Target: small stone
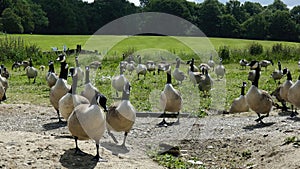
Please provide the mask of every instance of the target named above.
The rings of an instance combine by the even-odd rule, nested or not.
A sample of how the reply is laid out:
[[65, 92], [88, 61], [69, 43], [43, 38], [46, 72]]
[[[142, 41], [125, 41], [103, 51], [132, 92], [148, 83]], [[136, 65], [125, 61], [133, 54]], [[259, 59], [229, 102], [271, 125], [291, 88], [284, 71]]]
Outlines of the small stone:
[[208, 148], [206, 149], [213, 149], [214, 147], [210, 145], [206, 147]]

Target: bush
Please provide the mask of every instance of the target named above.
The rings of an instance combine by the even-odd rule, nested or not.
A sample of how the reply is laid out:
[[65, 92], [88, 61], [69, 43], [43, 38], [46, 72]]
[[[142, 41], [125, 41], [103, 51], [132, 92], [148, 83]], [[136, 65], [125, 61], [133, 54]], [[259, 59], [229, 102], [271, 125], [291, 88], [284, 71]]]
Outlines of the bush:
[[10, 37], [6, 35], [4, 38], [0, 38], [0, 54], [1, 56], [0, 61], [10, 60], [11, 61], [21, 61], [26, 59], [30, 57], [34, 60], [40, 60], [42, 57], [42, 53], [40, 49], [37, 45], [27, 45], [22, 38], [18, 37]]
[[225, 59], [225, 61], [230, 59], [230, 51], [228, 46], [221, 46], [219, 49], [218, 54], [219, 52], [219, 57], [222, 58], [223, 62]]
[[263, 46], [261, 44], [257, 43], [255, 43], [255, 42], [251, 44], [249, 48], [249, 51], [250, 55], [259, 55], [263, 53]]

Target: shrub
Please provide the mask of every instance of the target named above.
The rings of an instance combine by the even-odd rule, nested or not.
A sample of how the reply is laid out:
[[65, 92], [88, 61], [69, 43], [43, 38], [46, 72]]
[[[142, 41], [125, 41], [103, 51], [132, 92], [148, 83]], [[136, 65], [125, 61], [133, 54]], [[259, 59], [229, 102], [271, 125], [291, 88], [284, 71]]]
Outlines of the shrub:
[[261, 44], [257, 43], [255, 43], [255, 42], [251, 44], [249, 48], [249, 51], [250, 55], [259, 55], [263, 53], [263, 46]]
[[231, 59], [230, 58], [230, 51], [228, 46], [221, 46], [219, 49], [218, 54], [219, 52], [219, 57], [226, 61], [227, 60]]

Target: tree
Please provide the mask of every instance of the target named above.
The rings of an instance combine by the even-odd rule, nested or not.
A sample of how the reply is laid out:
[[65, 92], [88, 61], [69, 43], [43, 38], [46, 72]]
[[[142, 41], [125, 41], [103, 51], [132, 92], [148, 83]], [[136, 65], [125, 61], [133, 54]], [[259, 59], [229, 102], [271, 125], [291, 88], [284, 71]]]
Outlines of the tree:
[[250, 16], [252, 16], [258, 14], [263, 11], [263, 8], [260, 3], [258, 3], [246, 1], [242, 6], [243, 10]]
[[34, 29], [34, 24], [32, 11], [31, 11], [30, 7], [31, 3], [30, 5], [27, 1], [16, 1], [13, 3], [13, 7], [14, 13], [15, 13], [21, 18], [21, 22], [25, 33], [31, 33]]
[[220, 18], [221, 14], [221, 10], [220, 9], [222, 6], [223, 5], [219, 3], [218, 0], [205, 0], [200, 7], [199, 12], [200, 10], [200, 16], [199, 14], [197, 26], [208, 36], [218, 36], [219, 34], [219, 27], [220, 27], [219, 23], [221, 22]]
[[241, 7], [241, 3], [237, 0], [229, 0], [229, 2], [227, 2], [225, 6], [226, 12], [227, 14], [231, 14], [239, 23], [241, 23], [245, 21], [246, 12], [245, 14], [244, 8]]
[[162, 12], [175, 15], [182, 18], [189, 20], [191, 20], [191, 15], [189, 10], [187, 6], [187, 4], [185, 0], [150, 0], [149, 2], [146, 10], [148, 11], [155, 12]]
[[21, 23], [21, 18], [17, 15], [15, 14], [11, 8], [6, 8], [2, 13], [2, 17], [3, 31], [7, 32], [8, 33], [23, 33], [24, 31], [23, 27]]
[[267, 33], [268, 24], [263, 14], [257, 14], [259, 15], [255, 15], [250, 18], [242, 24], [243, 33], [243, 37], [245, 38], [252, 39], [266, 39]]
[[37, 4], [34, 3], [30, 6], [30, 10], [32, 11], [32, 17], [34, 24], [34, 32], [38, 32], [37, 33], [42, 31], [42, 29], [44, 29], [48, 26], [49, 22], [49, 21], [46, 15], [46, 12], [42, 10], [41, 6]]
[[300, 24], [300, 5], [294, 7], [293, 8], [290, 12], [292, 19], [298, 24]]
[[0, 0], [0, 14], [3, 14], [1, 13], [5, 10], [3, 9], [10, 8], [12, 7], [12, 0]]
[[225, 14], [227, 15], [222, 15], [221, 17], [220, 32], [220, 36], [228, 38], [240, 37], [240, 25], [238, 21], [231, 15], [229, 14]]
[[273, 15], [270, 22], [269, 31], [271, 39], [278, 40], [297, 40], [296, 27], [296, 23], [292, 20], [290, 15], [288, 11], [283, 11], [277, 10]]
[[267, 9], [268, 7], [268, 9], [274, 11], [272, 12], [279, 10], [283, 11], [287, 11], [290, 9], [288, 9], [286, 4], [285, 4], [280, 0], [274, 0], [274, 2], [272, 4], [268, 5]]

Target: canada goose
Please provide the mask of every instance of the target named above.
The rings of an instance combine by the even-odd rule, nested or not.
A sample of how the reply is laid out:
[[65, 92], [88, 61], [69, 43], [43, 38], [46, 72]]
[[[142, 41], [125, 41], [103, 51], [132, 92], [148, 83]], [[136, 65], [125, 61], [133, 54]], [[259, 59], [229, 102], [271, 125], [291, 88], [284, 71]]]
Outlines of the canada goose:
[[136, 72], [138, 76], [138, 81], [139, 79], [139, 75], [144, 75], [144, 79], [145, 78], [147, 70], [147, 69], [146, 65], [142, 64], [141, 61], [141, 57], [142, 56], [138, 55], [138, 64], [136, 68]]
[[1, 73], [2, 71], [1, 76], [7, 78], [5, 79], [9, 79], [10, 75], [10, 74], [7, 69], [8, 68], [4, 67], [0, 70], [2, 70]]
[[199, 90], [203, 92], [205, 96], [207, 96], [209, 91], [211, 90], [213, 83], [213, 81], [208, 72], [208, 70], [204, 69], [202, 71], [202, 75], [198, 84], [198, 86]]
[[26, 74], [28, 78], [30, 84], [30, 79], [33, 78], [34, 79], [33, 84], [36, 82], [36, 78], [38, 74], [38, 73], [37, 69], [33, 67], [32, 60], [30, 57], [29, 64], [29, 65], [26, 69]]
[[[160, 105], [163, 111], [163, 117], [164, 115], [165, 116], [166, 112], [177, 112], [177, 119], [178, 117], [176, 124], [179, 124], [179, 113], [182, 107], [183, 100], [182, 99], [181, 93], [173, 87], [171, 81], [172, 81], [171, 76], [171, 69], [170, 69], [166, 71], [167, 77], [167, 81], [165, 85], [164, 89], [161, 93], [160, 98]], [[158, 126], [165, 126], [165, 127], [172, 124], [166, 122], [165, 117], [164, 117], [163, 118], [162, 122], [159, 123]]]
[[122, 101], [118, 104], [117, 104], [110, 106], [106, 116], [106, 118], [108, 133], [113, 139], [116, 143], [118, 143], [116, 139], [110, 131], [112, 130], [118, 132], [125, 132], [123, 141], [122, 146], [125, 146], [126, 138], [129, 132], [132, 128], [135, 122], [136, 116], [136, 111], [132, 104], [131, 104], [129, 99], [131, 87], [129, 82], [127, 81], [124, 86], [124, 88], [122, 96]]
[[55, 85], [56, 82], [58, 78], [56, 74], [55, 75], [54, 65], [53, 61], [49, 61], [48, 63], [49, 69], [46, 75], [46, 79], [47, 83], [50, 88]]
[[239, 63], [241, 67], [241, 69], [246, 69], [246, 67], [248, 63], [249, 62], [245, 59], [241, 59], [239, 62]]
[[291, 86], [293, 85], [292, 78], [291, 74], [289, 70], [285, 70], [287, 71], [286, 75], [287, 73], [287, 77], [286, 81], [282, 84], [280, 91], [280, 95], [284, 100], [288, 102], [289, 101], [288, 98], [288, 92]]
[[128, 80], [127, 79], [124, 75], [123, 72], [124, 71], [121, 65], [121, 62], [119, 67], [120, 71], [120, 74], [116, 76], [115, 75], [112, 79], [112, 85], [113, 87], [116, 91], [116, 97], [118, 97], [118, 92], [122, 92], [124, 88], [124, 86]]
[[219, 66], [218, 64], [216, 67], [215, 72], [216, 74], [218, 79], [222, 79], [224, 76], [226, 71], [224, 66], [222, 64], [222, 59], [220, 58]]
[[278, 86], [271, 94], [272, 97], [273, 95], [276, 99], [276, 100], [282, 104], [282, 107], [281, 107], [276, 103], [274, 103], [274, 106], [278, 109], [282, 109], [282, 111], [287, 111], [288, 107], [287, 109], [286, 103], [286, 99], [285, 101], [280, 95], [280, 91], [282, 87], [282, 85]]
[[69, 117], [72, 112], [77, 105], [82, 104], [89, 104], [90, 102], [88, 99], [80, 95], [77, 95], [76, 93], [78, 77], [78, 72], [75, 71], [72, 77], [72, 83], [70, 91], [67, 93], [62, 97], [61, 98], [58, 103], [59, 107], [59, 111], [65, 120], [68, 120]]
[[[299, 74], [298, 80], [293, 84], [290, 87], [288, 91], [287, 97], [289, 102], [294, 106], [298, 108], [300, 108], [300, 91], [299, 93], [300, 89], [300, 76]], [[292, 112], [291, 116], [294, 116], [298, 114], [295, 108], [295, 111]]]
[[[260, 66], [259, 62], [255, 61], [253, 61], [249, 64], [255, 68], [255, 78], [253, 82], [252, 81], [252, 85], [248, 91], [246, 95], [246, 99], [250, 109], [251, 109], [255, 112], [256, 112], [259, 118], [255, 120], [255, 121], [263, 123], [262, 119], [269, 116], [269, 112], [271, 111], [273, 103], [272, 97], [266, 91], [258, 89], [258, 84], [260, 76]], [[267, 114], [263, 116], [260, 115], [263, 114]]]
[[134, 59], [133, 61], [133, 57], [131, 54], [128, 58], [128, 64], [126, 66], [126, 70], [129, 71], [130, 76], [135, 69], [136, 65]]
[[122, 59], [123, 59], [120, 63], [121, 68], [122, 66], [123, 72], [124, 72], [128, 63], [125, 59], [126, 59], [126, 58], [125, 54], [122, 54]]
[[80, 140], [84, 140], [93, 139], [96, 143], [96, 150], [97, 152], [93, 159], [94, 160], [100, 162], [104, 162], [108, 161], [99, 156], [99, 148], [100, 140], [102, 137], [106, 129], [105, 115], [104, 113], [97, 104], [97, 102], [99, 98], [98, 94], [95, 94], [95, 96], [90, 104], [80, 104], [74, 108], [74, 110], [68, 119], [67, 124], [68, 128], [70, 132], [74, 138], [76, 147], [75, 150], [75, 154], [83, 154], [83, 152], [79, 149], [77, 141]]
[[100, 68], [98, 69], [102, 69], [102, 63], [99, 61], [94, 61], [90, 63], [89, 66], [91, 68], [96, 69]]
[[42, 71], [44, 71], [45, 67], [45, 65], [40, 65], [39, 69]]
[[147, 71], [149, 72], [153, 72], [153, 76], [154, 74], [155, 76], [156, 64], [154, 61], [150, 61], [150, 60], [146, 62]]
[[186, 76], [183, 71], [182, 71], [179, 69], [181, 60], [178, 58], [176, 58], [176, 66], [173, 72], [173, 76], [176, 81], [181, 84], [182, 82], [186, 77]]
[[202, 77], [202, 74], [201, 73], [194, 70], [195, 66], [194, 68], [194, 59], [192, 58], [191, 60], [186, 63], [190, 65], [190, 69], [189, 67], [188, 72], [189, 77], [192, 82], [195, 88], [196, 84], [197, 84], [199, 83]]
[[281, 69], [281, 63], [282, 62], [278, 61], [278, 70], [274, 70], [271, 75], [271, 76], [274, 80], [276, 83], [276, 80], [280, 80], [283, 76], [284, 75], [282, 70]]
[[203, 69], [208, 70], [212, 69], [211, 68], [208, 64], [204, 63], [202, 63], [198, 66], [201, 73]]
[[245, 94], [245, 90], [246, 82], [243, 82], [242, 86], [241, 87], [241, 93], [239, 97], [233, 100], [233, 101], [230, 108], [229, 113], [236, 113], [243, 112], [247, 112], [249, 111], [249, 107], [247, 102], [246, 99]]
[[22, 61], [21, 64], [24, 68], [23, 70], [24, 70], [29, 66], [29, 62], [27, 61]]
[[57, 61], [60, 61], [61, 66], [61, 70], [59, 75], [59, 79], [57, 80], [55, 85], [51, 87], [50, 92], [50, 102], [57, 112], [59, 122], [63, 122], [62, 121], [60, 117], [59, 106], [59, 101], [66, 93], [70, 91], [71, 87], [71, 86], [67, 84], [68, 70], [68, 65], [66, 62], [66, 57], [64, 54], [60, 54], [57, 59]]
[[255, 72], [257, 71], [253, 70], [250, 70], [248, 73], [248, 80], [252, 82], [254, 81], [255, 77]]
[[92, 84], [89, 79], [89, 66], [86, 66], [86, 70], [85, 75], [86, 79], [85, 80], [84, 90], [81, 93], [82, 96], [86, 97], [89, 101], [90, 103], [97, 92], [98, 93], [99, 93], [100, 98], [99, 103], [101, 105], [105, 112], [107, 112], [107, 108], [106, 105], [107, 99], [104, 95], [100, 93], [98, 89], [93, 85]]
[[6, 92], [4, 87], [0, 81], [0, 104], [3, 100], [4, 102], [7, 98], [6, 97]]
[[160, 62], [157, 64], [157, 73], [160, 74], [161, 70], [163, 72], [167, 70], [172, 66], [164, 60]]
[[271, 60], [262, 60], [261, 62], [260, 60], [260, 65], [261, 67], [265, 67], [265, 70], [267, 70], [267, 67], [270, 65], [274, 65], [273, 61]]
[[80, 82], [80, 86], [83, 82], [84, 76], [84, 72], [80, 66], [78, 59], [78, 56], [76, 56], [75, 59], [76, 67], [75, 68], [76, 70], [75, 71], [77, 72], [78, 76], [78, 81]]
[[209, 66], [212, 67], [212, 68], [214, 72], [215, 63], [212, 58], [212, 55], [211, 55], [209, 60], [208, 63]]
[[199, 72], [199, 70], [197, 66], [196, 66], [194, 61], [195, 61], [193, 57], [191, 60], [187, 61], [187, 64], [191, 65], [192, 63], [193, 67], [194, 68], [189, 67], [187, 72], [188, 72], [189, 75], [189, 71], [195, 72]]
[[16, 69], [15, 70], [18, 68], [20, 72], [21, 62], [17, 61], [15, 61], [12, 65], [12, 70]]
[[0, 82], [3, 86], [6, 92], [9, 86], [8, 83], [8, 81], [5, 77], [1, 77], [3, 76], [1, 75], [3, 70], [1, 68], [0, 71]]
[[135, 63], [132, 59], [132, 61], [129, 61], [126, 67], [126, 70], [129, 71], [130, 76], [131, 75], [133, 71], [134, 71], [136, 66], [135, 67]]

